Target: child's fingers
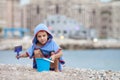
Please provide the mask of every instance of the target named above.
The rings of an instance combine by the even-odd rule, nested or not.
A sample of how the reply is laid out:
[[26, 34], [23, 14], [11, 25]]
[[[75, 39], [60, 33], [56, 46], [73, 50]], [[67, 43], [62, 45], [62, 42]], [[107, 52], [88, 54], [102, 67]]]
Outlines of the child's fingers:
[[54, 55], [56, 53], [52, 52], [51, 51], [51, 55]]
[[54, 62], [55, 59], [55, 55], [51, 55], [51, 58]]
[[17, 59], [21, 57], [17, 55], [16, 56]]
[[51, 53], [51, 57], [50, 57], [54, 62], [55, 59], [54, 54], [56, 53], [52, 52]]

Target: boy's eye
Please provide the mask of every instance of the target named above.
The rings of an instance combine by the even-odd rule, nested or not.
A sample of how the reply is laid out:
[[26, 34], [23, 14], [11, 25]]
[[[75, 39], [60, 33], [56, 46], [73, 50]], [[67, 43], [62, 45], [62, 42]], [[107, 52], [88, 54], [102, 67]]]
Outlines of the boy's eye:
[[43, 35], [44, 38], [46, 35]]
[[38, 36], [36, 37], [40, 37], [42, 36]]
[[[43, 36], [41, 37], [46, 37], [46, 35], [41, 35]], [[40, 38], [41, 36], [36, 36]]]

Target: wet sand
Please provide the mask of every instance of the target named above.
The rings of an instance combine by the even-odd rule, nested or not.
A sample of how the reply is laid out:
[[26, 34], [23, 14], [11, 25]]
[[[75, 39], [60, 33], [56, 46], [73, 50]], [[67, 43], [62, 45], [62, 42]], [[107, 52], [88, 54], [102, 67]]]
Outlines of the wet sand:
[[109, 70], [108, 71], [102, 70], [98, 70], [86, 69], [72, 68], [64, 67], [62, 72], [47, 71], [41, 72], [37, 72], [36, 70], [32, 69], [33, 68], [29, 65], [24, 66], [22, 65], [16, 65], [6, 64], [8, 65], [4, 64], [0, 64], [0, 80], [120, 80], [120, 71], [115, 71], [117, 72]]

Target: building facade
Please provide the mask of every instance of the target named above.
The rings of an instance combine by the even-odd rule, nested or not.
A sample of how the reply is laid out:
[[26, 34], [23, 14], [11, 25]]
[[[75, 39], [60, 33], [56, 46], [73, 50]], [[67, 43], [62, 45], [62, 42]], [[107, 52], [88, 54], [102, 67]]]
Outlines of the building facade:
[[116, 1], [118, 2], [111, 2], [106, 4], [106, 3], [99, 5], [99, 7], [97, 13], [98, 13], [97, 16], [97, 20], [96, 18], [97, 22], [97, 26], [96, 29], [98, 32], [98, 34], [100, 38], [109, 38], [107, 39], [111, 38], [120, 39], [120, 34], [119, 36], [120, 32], [120, 17], [119, 19], [120, 15], [119, 13], [120, 11], [120, 4], [119, 6], [120, 2], [120, 1]]
[[0, 15], [0, 23], [1, 21], [0, 25], [3, 27], [21, 27], [21, 20], [22, 22], [21, 18], [22, 20], [21, 13], [21, 9], [22, 9], [20, 4], [20, 0], [1, 0], [0, 3], [0, 12], [1, 10]]
[[58, 15], [64, 16], [74, 20], [88, 29], [95, 29], [99, 38], [111, 38], [120, 39], [120, 34], [119, 36], [120, 30], [120, 18], [119, 20], [120, 14], [119, 15], [120, 9], [120, 5], [119, 7], [120, 1], [114, 1], [107, 3], [101, 3], [100, 0], [68, 0], [70, 1], [66, 0], [30, 0], [30, 3], [26, 5], [22, 6], [20, 4], [20, 0], [1, 0], [0, 3], [1, 4], [0, 7], [1, 12], [0, 15], [3, 15], [1, 16], [0, 17], [0, 26], [9, 27], [20, 27], [29, 28], [31, 32], [32, 33], [33, 33], [34, 27], [40, 23], [44, 22], [49, 16]]
[[6, 26], [6, 20], [7, 16], [6, 15], [6, 11], [4, 11], [8, 9], [7, 8], [5, 5], [7, 5], [7, 0], [0, 0], [0, 27]]
[[96, 23], [96, 14], [95, 16], [96, 12], [96, 9], [97, 5], [99, 2], [99, 0], [95, 0], [91, 2], [90, 0], [84, 0], [86, 1], [82, 0], [81, 1], [79, 0], [74, 0], [76, 1], [70, 0], [69, 1], [69, 2], [66, 0], [61, 0], [59, 1], [55, 0], [49, 1], [51, 0], [31, 0], [31, 3], [25, 6], [26, 9], [29, 9], [28, 13], [29, 12], [27, 15], [30, 15], [28, 16], [29, 20], [29, 25], [30, 23], [29, 27], [31, 28], [31, 32], [32, 30], [35, 26], [41, 22], [43, 22], [47, 17], [55, 15], [61, 15], [61, 16], [63, 15], [76, 21], [77, 23], [78, 21], [80, 25], [84, 25], [87, 28], [94, 28], [94, 27]]
[[51, 16], [47, 17], [48, 18], [44, 20], [44, 24], [46, 24], [47, 25], [49, 29], [55, 37], [64, 38], [64, 37], [67, 38], [82, 39], [88, 39], [87, 34], [88, 32], [86, 28], [82, 25], [81, 25], [77, 22], [76, 21], [65, 16], [59, 15], [55, 15]]

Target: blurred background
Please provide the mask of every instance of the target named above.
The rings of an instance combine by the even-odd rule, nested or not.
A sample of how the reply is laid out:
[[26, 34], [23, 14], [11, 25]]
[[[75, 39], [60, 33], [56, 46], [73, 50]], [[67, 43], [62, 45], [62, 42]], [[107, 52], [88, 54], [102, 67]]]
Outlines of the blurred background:
[[97, 0], [68, 0], [70, 1], [64, 0], [59, 0], [61, 1], [53, 0], [1, 0], [0, 3], [0, 38], [11, 38], [22, 37], [29, 32], [29, 35], [33, 35], [33, 31], [36, 25], [37, 25], [40, 23], [45, 23], [49, 28], [56, 38], [62, 36], [66, 38], [89, 39], [97, 38], [102, 39], [120, 39], [120, 26], [119, 28], [120, 22], [120, 13], [119, 15], [120, 7], [120, 1], [118, 0], [101, 0], [103, 1]]
[[[77, 53], [75, 52], [76, 50], [78, 54], [81, 53], [81, 49], [83, 52], [83, 48], [86, 53], [92, 53], [90, 52], [96, 51], [93, 53], [100, 53], [103, 49], [103, 56], [111, 51], [112, 53], [106, 57], [112, 56], [115, 55], [117, 56], [110, 59], [112, 60], [108, 62], [110, 63], [112, 61], [116, 61], [112, 59], [117, 58], [116, 63], [120, 64], [119, 60], [120, 54], [119, 55], [120, 49], [120, 0], [0, 0], [0, 46], [1, 44], [0, 51], [0, 55], [4, 53], [4, 54], [9, 52], [9, 50], [12, 54], [14, 50], [14, 47], [18, 45], [22, 45], [23, 49], [27, 49], [31, 44], [33, 35], [34, 28], [40, 23], [43, 23], [47, 25], [49, 29], [52, 33], [55, 38], [56, 42], [65, 50], [65, 56], [68, 52], [72, 54]], [[116, 65], [115, 69], [120, 70], [120, 65], [119, 65], [113, 64], [112, 65], [113, 68]], [[93, 58], [101, 54], [98, 54], [90, 59], [95, 59], [97, 60], [97, 58]], [[4, 63], [4, 59], [1, 59], [0, 63]], [[85, 55], [89, 57], [87, 57], [84, 61], [88, 61], [86, 60], [87, 58], [89, 59], [90, 57], [86, 54]], [[68, 58], [67, 62], [71, 63], [70, 58]], [[85, 68], [86, 64], [88, 67], [89, 65], [85, 62], [82, 63], [86, 63]], [[77, 59], [75, 58], [75, 56], [73, 60]], [[94, 64], [98, 63], [99, 62], [94, 62], [96, 63]], [[115, 53], [117, 54], [113, 54], [113, 52]], [[104, 66], [106, 66], [106, 62]], [[73, 65], [72, 62], [71, 65]], [[101, 62], [102, 63], [105, 61]], [[99, 67], [101, 66], [100, 64]]]

